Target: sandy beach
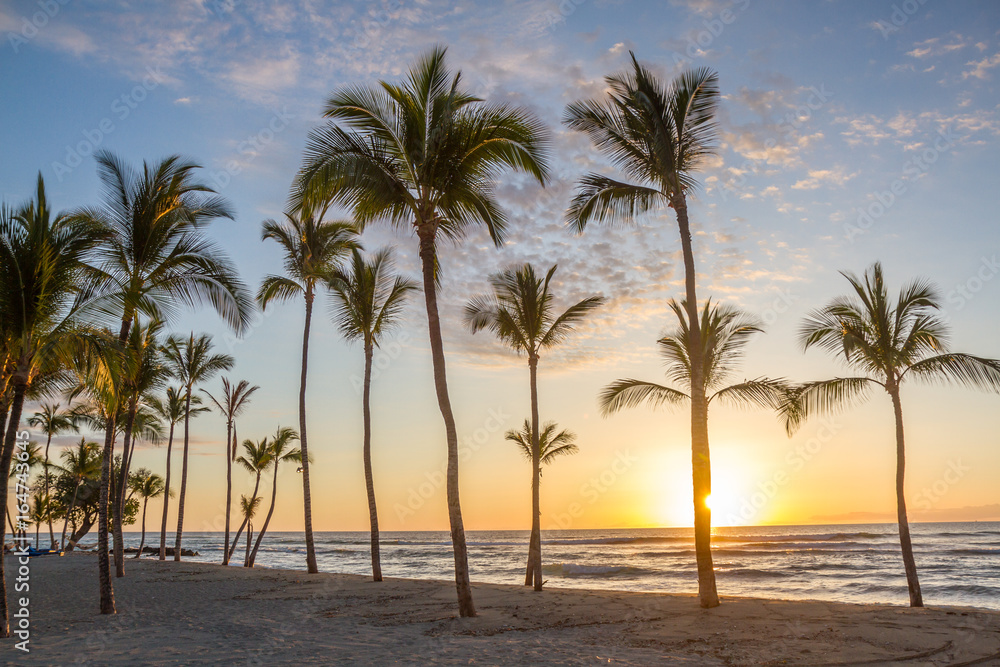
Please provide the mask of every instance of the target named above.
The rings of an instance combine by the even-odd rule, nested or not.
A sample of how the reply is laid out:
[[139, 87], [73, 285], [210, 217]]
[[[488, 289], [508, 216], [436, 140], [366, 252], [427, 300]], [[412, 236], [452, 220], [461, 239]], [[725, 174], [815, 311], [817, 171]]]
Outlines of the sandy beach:
[[901, 607], [755, 599], [725, 599], [721, 608], [705, 611], [692, 596], [560, 589], [550, 586], [540, 594], [516, 585], [477, 584], [474, 588], [479, 617], [458, 619], [452, 582], [391, 579], [377, 585], [360, 576], [325, 574], [311, 576], [301, 571], [244, 568], [150, 560], [128, 561], [128, 577], [115, 580], [118, 616], [98, 616], [96, 562], [93, 554], [77, 554], [59, 558], [39, 558], [31, 560], [31, 653], [23, 654], [4, 642], [2, 663], [33, 665], [72, 664], [261, 664], [444, 664], [799, 665], [1000, 665], [1000, 613], [960, 607], [905, 608]]

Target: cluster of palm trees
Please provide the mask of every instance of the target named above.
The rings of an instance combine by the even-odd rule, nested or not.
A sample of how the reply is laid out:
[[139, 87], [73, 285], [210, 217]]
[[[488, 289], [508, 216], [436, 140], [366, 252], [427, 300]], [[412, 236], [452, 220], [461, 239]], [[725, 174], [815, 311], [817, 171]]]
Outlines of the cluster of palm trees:
[[[405, 300], [419, 285], [394, 273], [391, 250], [363, 251], [360, 236], [370, 225], [383, 222], [410, 231], [416, 237], [437, 401], [445, 428], [447, 459], [446, 491], [460, 615], [475, 616], [460, 499], [457, 426], [449, 394], [437, 289], [444, 269], [437, 247], [442, 239], [458, 243], [474, 229], [484, 227], [497, 247], [504, 245], [509, 223], [493, 192], [499, 176], [517, 171], [545, 186], [549, 178], [547, 128], [530, 112], [506, 103], [488, 103], [466, 92], [459, 73], [447, 68], [444, 48], [434, 48], [414, 64], [402, 81], [342, 87], [327, 99], [324, 123], [311, 132], [283, 220], [265, 220], [260, 238], [280, 246], [285, 272], [264, 277], [254, 301], [227, 256], [204, 234], [208, 223], [234, 217], [226, 201], [196, 178], [197, 165], [175, 156], [136, 170], [106, 151], [95, 154], [104, 193], [101, 205], [56, 215], [49, 209], [40, 175], [35, 199], [18, 209], [0, 210], [0, 345], [0, 395], [4, 432], [0, 471], [7, 476], [25, 401], [63, 393], [80, 404], [73, 413], [104, 434], [97, 477], [91, 466], [75, 485], [96, 495], [101, 613], [115, 613], [107, 534], [113, 532], [117, 576], [124, 575], [122, 529], [143, 499], [164, 495], [159, 556], [164, 560], [174, 427], [184, 422], [174, 559], [181, 557], [191, 418], [208, 409], [195, 390], [235, 363], [231, 356], [214, 352], [207, 335], [163, 335], [171, 317], [183, 306], [210, 305], [238, 334], [245, 331], [256, 307], [301, 298], [304, 305], [297, 431], [285, 427], [260, 441], [244, 440], [239, 457], [236, 421], [258, 387], [224, 378], [220, 394], [205, 394], [226, 421], [227, 501], [224, 562], [228, 563], [246, 529], [245, 565], [252, 566], [274, 510], [278, 463], [291, 460], [301, 464], [307, 570], [316, 573], [306, 403], [310, 333], [316, 297], [325, 292], [334, 300], [333, 321], [346, 339], [362, 343], [365, 363], [363, 402], [365, 480], [370, 513], [373, 579], [381, 580], [378, 521], [372, 466], [371, 368], [374, 350], [399, 321]], [[639, 404], [690, 404], [695, 548], [701, 606], [719, 604], [711, 551], [709, 407], [714, 402], [773, 408], [792, 432], [811, 414], [836, 409], [881, 385], [893, 401], [897, 428], [899, 526], [912, 604], [921, 604], [903, 500], [903, 438], [898, 386], [906, 376], [1000, 390], [1000, 364], [993, 360], [946, 352], [937, 296], [921, 282], [907, 286], [893, 304], [877, 264], [862, 278], [848, 276], [855, 293], [808, 317], [802, 344], [841, 354], [864, 375], [798, 385], [769, 377], [728, 384], [748, 340], [762, 328], [737, 308], [698, 300], [696, 263], [687, 201], [704, 160], [715, 149], [718, 76], [707, 68], [685, 72], [669, 83], [662, 82], [632, 56], [630, 69], [608, 77], [604, 96], [569, 104], [563, 122], [588, 137], [622, 175], [586, 174], [565, 213], [568, 225], [581, 234], [590, 223], [630, 223], [647, 213], [673, 208], [681, 243], [685, 282], [684, 297], [670, 303], [679, 325], [659, 341], [673, 387], [629, 378], [611, 384], [599, 397], [606, 413]], [[490, 292], [467, 303], [465, 321], [471, 331], [490, 330], [504, 345], [527, 358], [531, 413], [522, 430], [506, 434], [530, 459], [532, 470], [532, 526], [525, 583], [542, 589], [539, 489], [542, 465], [576, 450], [572, 433], [541, 421], [536, 375], [541, 353], [561, 342], [605, 299], [592, 295], [557, 313], [552, 288], [556, 265], [543, 272], [524, 264], [490, 276]], [[145, 473], [130, 485], [130, 465], [137, 440], [168, 441], [165, 479], [153, 482]], [[254, 492], [241, 497], [242, 525], [230, 540], [233, 463], [254, 475]], [[47, 449], [52, 436], [76, 426], [42, 410], [36, 426], [47, 435], [41, 515], [49, 495]], [[271, 507], [253, 542], [260, 481], [272, 469]], [[345, 210], [350, 220], [326, 220], [333, 207]]]

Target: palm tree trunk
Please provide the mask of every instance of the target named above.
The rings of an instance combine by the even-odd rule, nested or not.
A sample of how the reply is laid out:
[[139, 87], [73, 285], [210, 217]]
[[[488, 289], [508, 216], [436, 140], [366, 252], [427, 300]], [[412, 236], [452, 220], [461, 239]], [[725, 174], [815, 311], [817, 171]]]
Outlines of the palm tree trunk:
[[471, 617], [476, 615], [470, 582], [467, 549], [459, 495], [459, 466], [457, 432], [447, 387], [446, 368], [436, 294], [435, 270], [436, 262], [434, 228], [419, 227], [420, 255], [422, 266], [422, 274], [436, 393], [440, 411], [445, 424], [447, 443], [447, 500], [455, 566], [455, 577], [460, 616]]
[[66, 541], [66, 533], [69, 521], [70, 515], [75, 506], [78, 495], [78, 490], [83, 480], [78, 479], [74, 491], [71, 503], [67, 510], [62, 531], [61, 540], [61, 548], [65, 551]]
[[164, 561], [166, 557], [166, 532], [170, 491], [171, 461], [171, 454], [175, 423], [170, 423], [166, 461], [165, 484], [160, 537], [159, 560]]
[[[7, 508], [10, 469], [17, 438], [17, 428], [19, 424], [27, 387], [27, 383], [22, 381], [14, 383], [14, 393], [10, 408], [9, 423], [6, 431], [0, 456], [0, 477], [3, 481], [0, 485], [0, 506]], [[5, 541], [5, 528], [0, 530], [0, 616], [0, 637], [10, 637], [9, 614], [7, 603], [7, 592], [4, 566], [3, 545]]]
[[897, 465], [896, 480], [897, 518], [901, 549], [907, 581], [909, 597], [911, 607], [924, 607], [912, 546], [906, 510], [904, 487], [905, 463], [904, 435], [902, 413], [898, 387], [892, 386], [888, 389], [892, 399], [895, 419]]
[[252, 536], [252, 523], [248, 522], [247, 531], [246, 550], [244, 563], [244, 567], [248, 567], [250, 554], [250, 547]]
[[36, 521], [36, 530], [35, 549], [38, 550], [39, 546], [39, 535], [41, 522], [40, 521]]
[[[228, 557], [231, 558], [237, 547], [241, 535], [243, 531], [248, 525], [248, 518], [245, 517], [233, 541], [232, 546], [229, 550], [229, 554]], [[256, 498], [259, 489], [260, 473], [258, 472], [256, 477], [254, 490], [253, 492], [252, 499]]]
[[49, 450], [52, 437], [52, 433], [48, 433], [46, 445], [44, 454], [43, 471], [45, 486], [45, 492], [46, 498], [50, 503], [50, 510], [48, 513], [47, 520], [50, 537], [50, 550], [56, 543], [54, 537], [53, 523], [52, 519], [51, 504], [49, 470]]
[[275, 507], [276, 501], [277, 478], [278, 466], [279, 462], [275, 459], [274, 468], [271, 503], [263, 525], [259, 532], [251, 553], [249, 555], [247, 561], [247, 566], [252, 568], [255, 562], [256, 556], [261, 543], [267, 529]]
[[[703, 608], [711, 608], [719, 605], [711, 548], [711, 511], [706, 502], [711, 493], [711, 471], [708, 429], [708, 409], [705, 386], [703, 354], [696, 354], [690, 358], [691, 376], [691, 407], [692, 469], [695, 545], [700, 603]], [[679, 227], [685, 271], [686, 307], [689, 323], [689, 333], [691, 349], [702, 350], [701, 336], [696, 289], [696, 273], [691, 235], [685, 196], [681, 193], [672, 199]]]
[[115, 538], [114, 547], [114, 559], [116, 570], [116, 578], [125, 576], [124, 563], [123, 517], [126, 489], [131, 456], [132, 432], [137, 406], [137, 402], [130, 402], [123, 442], [123, 450], [121, 467], [115, 492], [114, 506], [113, 529]]
[[540, 530], [540, 452], [539, 429], [539, 413], [537, 387], [537, 356], [533, 355], [529, 359], [529, 367], [532, 429], [532, 538], [529, 547], [529, 558], [532, 564], [534, 591], [542, 591], [542, 572]]
[[182, 453], [182, 472], [178, 506], [178, 519], [175, 537], [175, 550], [173, 560], [178, 563], [181, 559], [181, 547], [183, 531], [183, 523], [186, 494], [186, 486], [188, 467], [189, 445], [189, 426], [190, 416], [191, 386], [188, 386], [186, 391], [185, 406], [184, 433], [184, 441]]
[[373, 357], [373, 345], [370, 341], [365, 344], [365, 369], [363, 393], [363, 413], [364, 433], [363, 452], [365, 481], [368, 500], [370, 519], [370, 535], [373, 582], [382, 582], [382, 575], [380, 561], [379, 531], [376, 499], [373, 480], [373, 474], [371, 456], [371, 416], [370, 403], [371, 373]]
[[312, 285], [308, 283], [305, 294], [305, 316], [303, 332], [299, 399], [299, 423], [300, 447], [302, 454], [303, 495], [304, 513], [304, 525], [307, 556], [307, 571], [313, 575], [319, 572], [316, 558], [312, 526], [311, 497], [309, 462], [306, 429], [306, 397], [308, 358], [308, 349], [312, 310], [314, 297]]
[[143, 507], [141, 523], [141, 540], [135, 558], [140, 558], [144, 547], [145, 535], [146, 511], [147, 504], [148, 502], [148, 498], [144, 498], [143, 503]]
[[226, 506], [225, 529], [223, 556], [223, 565], [228, 565], [229, 557], [230, 522], [232, 493], [232, 459], [230, 455], [230, 449], [232, 437], [232, 420], [227, 418], [227, 436], [225, 450], [224, 454], [226, 459], [227, 467], [227, 491]]

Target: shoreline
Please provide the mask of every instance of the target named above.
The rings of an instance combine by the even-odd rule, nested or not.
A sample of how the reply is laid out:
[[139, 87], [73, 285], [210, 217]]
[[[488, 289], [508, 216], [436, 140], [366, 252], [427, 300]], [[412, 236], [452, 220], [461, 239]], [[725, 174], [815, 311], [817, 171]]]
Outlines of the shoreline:
[[259, 664], [285, 663], [418, 664], [495, 664], [749, 665], [790, 664], [810, 666], [897, 663], [915, 665], [1000, 664], [1000, 612], [948, 605], [914, 609], [901, 606], [723, 596], [722, 607], [701, 610], [694, 595], [548, 587], [540, 594], [517, 584], [473, 583], [478, 617], [459, 619], [452, 581], [391, 578], [377, 585], [363, 576], [268, 568], [249, 569], [218, 564], [127, 559], [125, 579], [114, 579], [119, 615], [97, 615], [97, 569], [93, 553], [31, 559], [31, 654], [16, 651], [10, 639], [0, 647], [12, 664], [190, 664], [194, 663]]

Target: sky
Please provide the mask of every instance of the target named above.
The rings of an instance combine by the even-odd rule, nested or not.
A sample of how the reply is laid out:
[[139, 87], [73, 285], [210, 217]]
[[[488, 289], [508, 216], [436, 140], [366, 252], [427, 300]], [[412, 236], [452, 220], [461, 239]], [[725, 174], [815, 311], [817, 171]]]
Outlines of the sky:
[[[39, 170], [57, 209], [96, 204], [101, 197], [92, 152], [107, 148], [135, 164], [179, 153], [203, 165], [202, 178], [231, 201], [236, 220], [215, 222], [210, 230], [254, 291], [264, 274], [281, 272], [278, 248], [259, 239], [260, 222], [281, 216], [304, 146], [329, 94], [342, 86], [396, 80], [427, 49], [442, 43], [468, 89], [488, 100], [522, 105], [537, 115], [552, 132], [552, 180], [545, 189], [518, 175], [497, 183], [498, 200], [511, 217], [510, 239], [497, 250], [483, 231], [442, 249], [442, 310], [448, 377], [462, 445], [461, 492], [466, 529], [527, 529], [530, 524], [530, 468], [503, 435], [529, 415], [527, 363], [484, 334], [466, 332], [460, 313], [469, 296], [486, 291], [489, 272], [528, 261], [541, 269], [558, 263], [554, 289], [561, 306], [600, 293], [608, 303], [561, 346], [542, 356], [539, 373], [541, 416], [577, 433], [578, 455], [557, 460], [542, 476], [542, 529], [691, 525], [690, 440], [686, 412], [637, 409], [602, 418], [596, 402], [600, 389], [619, 377], [665, 380], [655, 341], [673, 325], [666, 301], [683, 293], [683, 272], [675, 221], [669, 210], [649, 214], [625, 227], [592, 225], [580, 236], [566, 228], [563, 215], [577, 179], [588, 171], [615, 173], [586, 137], [560, 124], [567, 103], [604, 94], [604, 77], [626, 67], [630, 51], [665, 80], [690, 67], [711, 67], [720, 75], [719, 148], [705, 165], [690, 203], [700, 296], [741, 307], [765, 323], [733, 381], [767, 375], [801, 381], [843, 375], [844, 366], [815, 349], [803, 354], [796, 335], [805, 314], [846, 291], [840, 271], [859, 272], [881, 260], [892, 290], [919, 276], [938, 284], [954, 350], [1000, 358], [1000, 234], [996, 207], [1000, 125], [1000, 5], [994, 2], [682, 0], [655, 3], [606, 0], [467, 2], [396, 0], [361, 2], [198, 0], [159, 3], [42, 0], [0, 2], [0, 199], [13, 205], [27, 199]], [[714, 407], [710, 416], [716, 525], [877, 522], [894, 520], [894, 435], [890, 399], [875, 394], [867, 404], [826, 420], [812, 420], [790, 439], [773, 414]], [[372, 395], [374, 475], [382, 530], [446, 530], [444, 428], [435, 402], [423, 301], [415, 298], [377, 356]], [[912, 385], [903, 388], [910, 517], [915, 521], [1000, 519], [998, 397], [958, 388]], [[361, 454], [361, 349], [338, 338], [324, 300], [316, 314], [311, 342], [308, 407], [315, 530], [366, 530], [368, 523]], [[262, 438], [281, 426], [296, 426], [303, 306], [295, 302], [270, 308], [239, 341], [211, 310], [186, 312], [171, 323], [175, 331], [207, 331], [237, 362], [230, 376], [261, 386], [238, 426], [240, 438]], [[187, 530], [221, 530], [225, 498], [224, 421], [214, 413], [192, 421]], [[280, 473], [275, 530], [302, 530], [301, 482], [292, 465]], [[394, 246], [400, 272], [418, 278], [416, 239], [377, 225], [363, 235], [366, 249]], [[134, 462], [163, 474], [165, 447], [142, 443]], [[236, 472], [236, 495], [252, 491], [252, 478]]]

